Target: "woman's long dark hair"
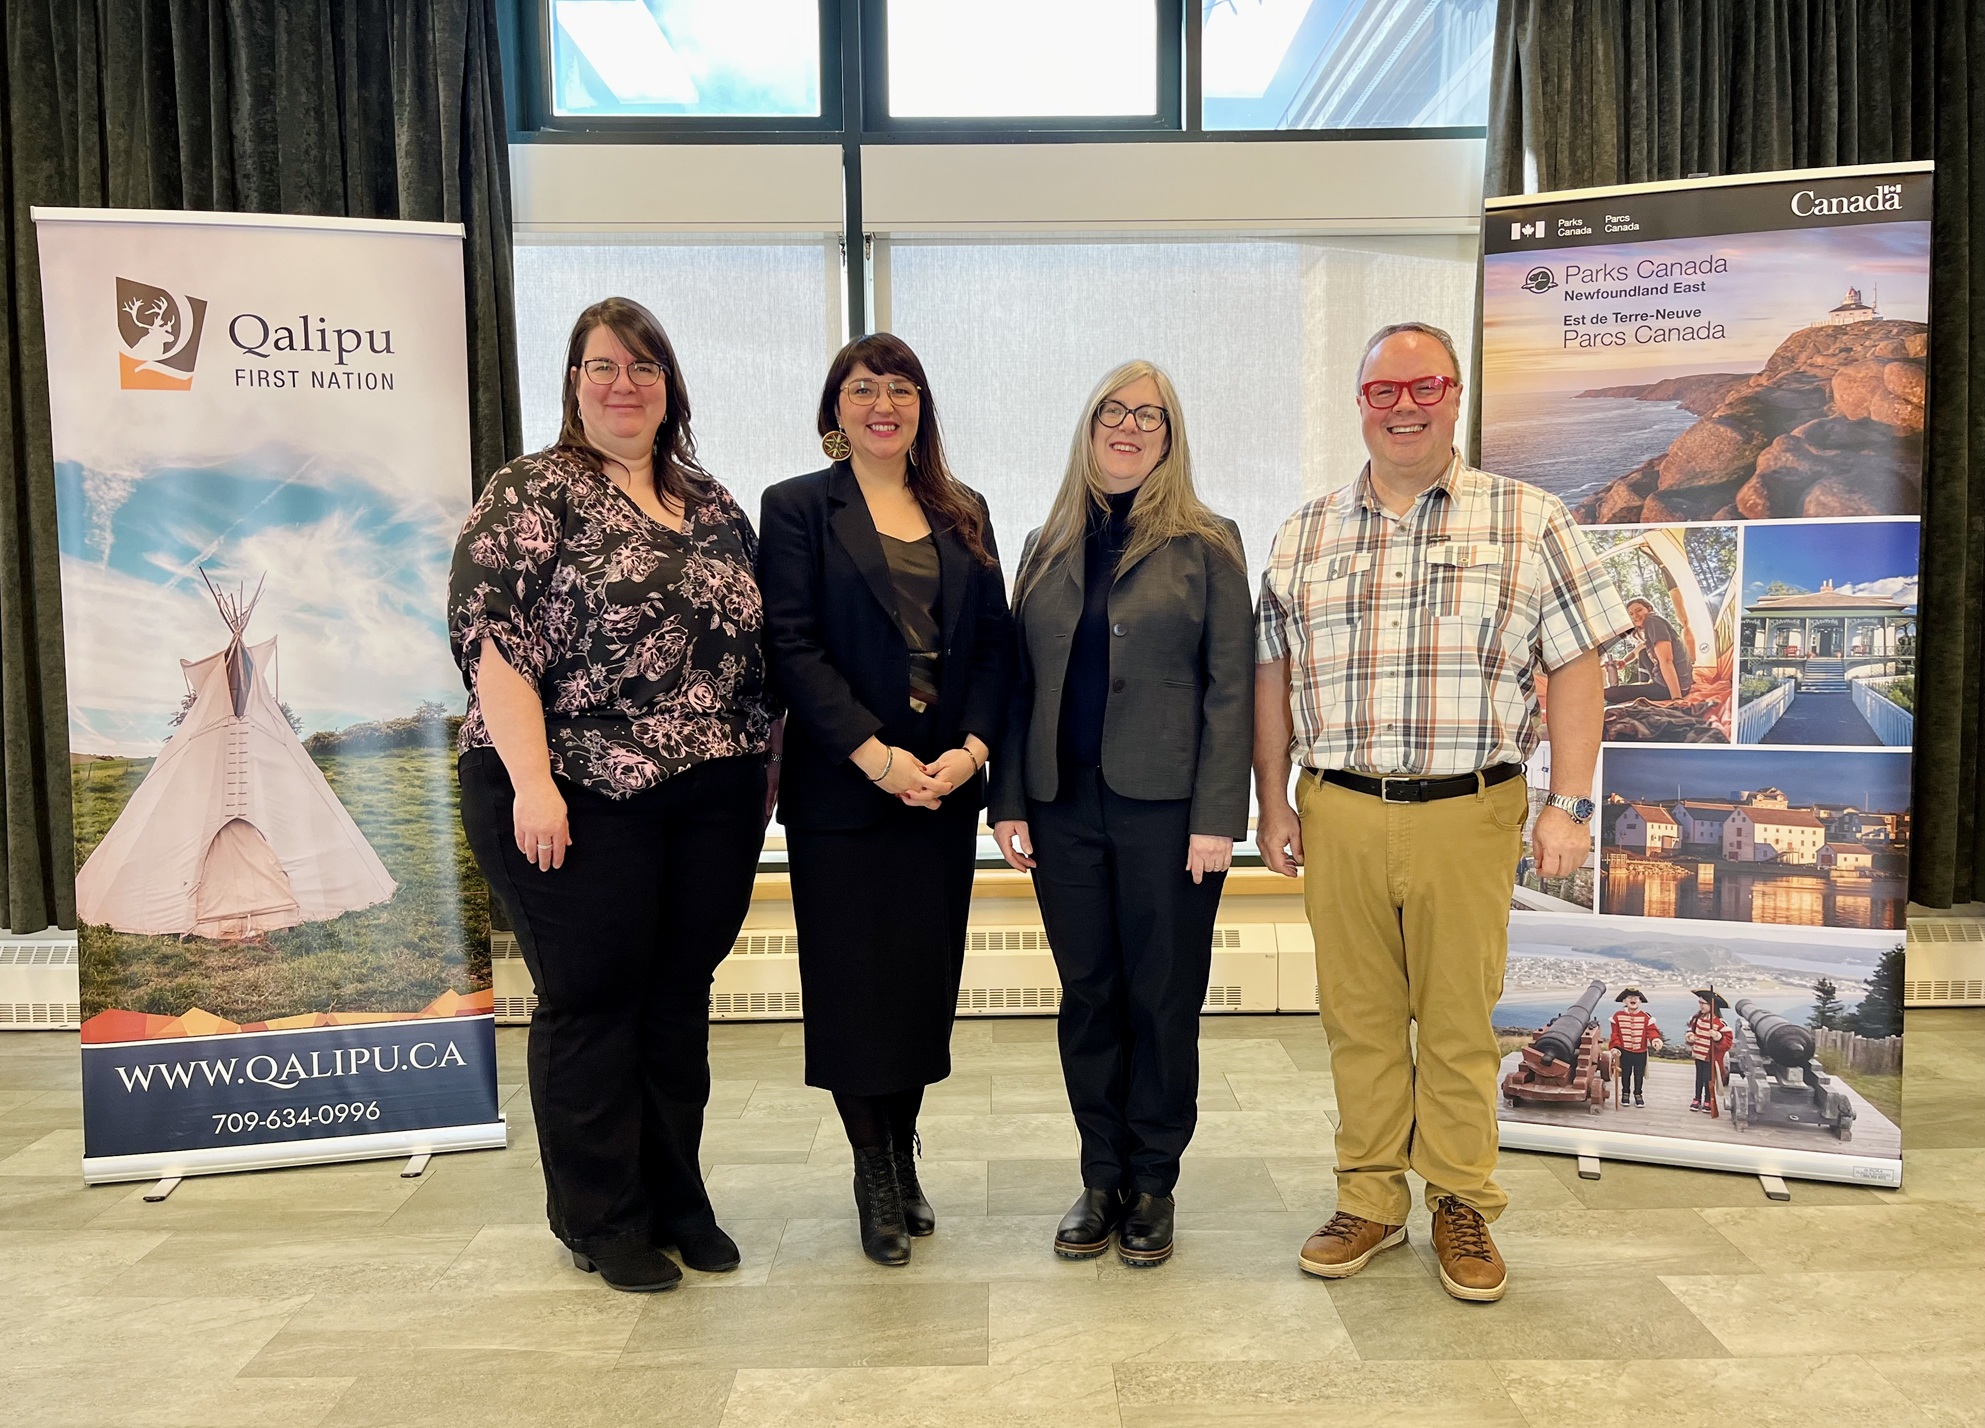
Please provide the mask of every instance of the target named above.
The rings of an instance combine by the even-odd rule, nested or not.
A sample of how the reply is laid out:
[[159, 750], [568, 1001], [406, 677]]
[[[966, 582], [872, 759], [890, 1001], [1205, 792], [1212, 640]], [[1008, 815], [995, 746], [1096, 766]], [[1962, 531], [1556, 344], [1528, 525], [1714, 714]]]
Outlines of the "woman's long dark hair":
[[586, 379], [580, 367], [589, 336], [599, 326], [608, 328], [637, 359], [660, 363], [666, 395], [666, 412], [654, 438], [653, 471], [658, 493], [686, 506], [709, 498], [714, 480], [697, 459], [690, 423], [690, 403], [671, 342], [658, 319], [641, 303], [622, 297], [609, 297], [586, 308], [575, 321], [569, 341], [564, 375], [562, 425], [553, 450], [566, 453], [603, 477], [608, 457], [587, 441], [579, 411], [578, 383]]
[[986, 521], [977, 499], [952, 475], [945, 461], [937, 410], [923, 365], [908, 344], [891, 333], [875, 333], [856, 339], [843, 347], [830, 364], [818, 412], [818, 432], [823, 436], [840, 426], [838, 411], [841, 387], [856, 365], [864, 365], [878, 376], [904, 376], [917, 386], [920, 398], [918, 427], [911, 449], [906, 483], [921, 505], [961, 539], [973, 556], [987, 567], [995, 564], [986, 543]]

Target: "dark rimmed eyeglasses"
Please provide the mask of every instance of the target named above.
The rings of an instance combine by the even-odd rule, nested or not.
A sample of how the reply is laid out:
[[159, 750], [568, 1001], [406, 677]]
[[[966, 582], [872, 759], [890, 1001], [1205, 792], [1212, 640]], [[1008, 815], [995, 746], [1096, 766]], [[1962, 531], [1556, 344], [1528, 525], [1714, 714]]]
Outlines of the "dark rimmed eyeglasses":
[[608, 358], [600, 357], [586, 360], [579, 365], [590, 381], [598, 385], [610, 385], [616, 381], [623, 367], [632, 383], [639, 387], [650, 387], [660, 381], [666, 370], [661, 363], [649, 360], [637, 360], [624, 364]]
[[1378, 380], [1362, 384], [1358, 389], [1366, 404], [1377, 411], [1395, 408], [1404, 394], [1409, 394], [1416, 406], [1424, 408], [1435, 406], [1443, 399], [1450, 388], [1458, 390], [1461, 384], [1458, 379], [1440, 375], [1426, 375], [1403, 381]]
[[1133, 418], [1138, 429], [1145, 432], [1156, 432], [1168, 422], [1168, 414], [1163, 407], [1156, 405], [1145, 405], [1133, 409], [1116, 400], [1107, 400], [1098, 407], [1094, 419], [1105, 427], [1114, 429], [1120, 427], [1128, 416]]

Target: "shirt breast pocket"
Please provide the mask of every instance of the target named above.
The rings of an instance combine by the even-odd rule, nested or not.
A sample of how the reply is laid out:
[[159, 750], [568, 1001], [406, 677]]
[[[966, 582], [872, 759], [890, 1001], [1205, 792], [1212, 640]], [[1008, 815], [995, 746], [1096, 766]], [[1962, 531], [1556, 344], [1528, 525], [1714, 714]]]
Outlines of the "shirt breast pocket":
[[1354, 550], [1321, 561], [1300, 587], [1301, 621], [1313, 640], [1327, 649], [1334, 649], [1346, 639], [1349, 632], [1363, 617], [1370, 590], [1372, 553]]
[[1430, 607], [1434, 617], [1479, 625], [1500, 623], [1505, 603], [1503, 550], [1499, 544], [1448, 544], [1434, 548], [1428, 556], [1430, 579]]

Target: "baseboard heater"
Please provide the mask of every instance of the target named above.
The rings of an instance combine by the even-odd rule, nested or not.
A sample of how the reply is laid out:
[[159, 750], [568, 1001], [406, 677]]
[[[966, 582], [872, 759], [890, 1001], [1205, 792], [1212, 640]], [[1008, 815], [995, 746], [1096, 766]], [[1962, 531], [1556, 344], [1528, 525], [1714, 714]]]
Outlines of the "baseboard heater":
[[[1316, 1012], [1316, 988], [1307, 927], [1296, 936], [1275, 924], [1244, 922], [1215, 928], [1211, 974], [1203, 1008], [1206, 1013]], [[1044, 927], [1032, 926], [972, 928], [969, 932], [957, 1012], [962, 1017], [1049, 1015], [1060, 1006], [1061, 987]], [[802, 1014], [797, 933], [787, 928], [742, 933], [716, 972], [711, 995], [711, 1020], [798, 1020]], [[537, 996], [512, 932], [492, 932], [492, 977], [497, 1021], [501, 1024], [529, 1023]]]
[[1919, 917], [1910, 919], [1906, 943], [1903, 994], [1904, 1006], [1913, 1008], [1985, 1006], [1985, 919], [1952, 917], [1944, 918]]
[[0, 1030], [72, 1030], [81, 1026], [79, 972], [76, 933], [68, 932], [16, 937], [0, 932]]

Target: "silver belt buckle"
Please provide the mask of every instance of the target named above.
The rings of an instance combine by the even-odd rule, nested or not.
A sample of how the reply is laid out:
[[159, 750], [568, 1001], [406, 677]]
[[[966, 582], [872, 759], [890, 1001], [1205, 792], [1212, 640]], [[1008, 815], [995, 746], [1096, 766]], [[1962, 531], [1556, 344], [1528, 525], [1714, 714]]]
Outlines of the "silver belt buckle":
[[1415, 781], [1408, 778], [1395, 778], [1388, 776], [1380, 776], [1382, 802], [1393, 803], [1405, 803], [1415, 801], [1407, 797], [1394, 798], [1390, 792], [1391, 785], [1396, 781], [1403, 784]]

